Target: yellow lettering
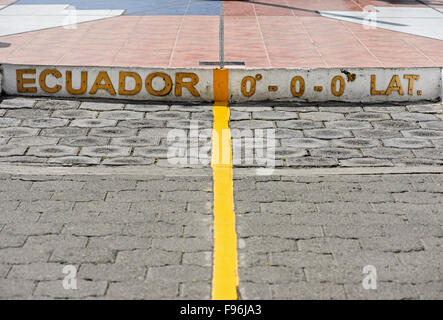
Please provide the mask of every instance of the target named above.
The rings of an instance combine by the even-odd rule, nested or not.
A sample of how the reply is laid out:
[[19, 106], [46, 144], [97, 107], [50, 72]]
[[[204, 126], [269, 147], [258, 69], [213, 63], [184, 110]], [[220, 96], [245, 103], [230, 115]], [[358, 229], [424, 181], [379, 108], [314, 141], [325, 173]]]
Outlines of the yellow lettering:
[[47, 69], [43, 71], [42, 71], [39, 77], [39, 81], [41, 89], [46, 92], [49, 93], [55, 93], [61, 90], [62, 86], [58, 85], [56, 85], [52, 88], [47, 86], [46, 81], [47, 75], [51, 75], [58, 79], [62, 77], [62, 74], [56, 69]]
[[[256, 88], [256, 81], [254, 77], [250, 76], [247, 76], [243, 78], [241, 84], [241, 91], [243, 95], [247, 97], [251, 97], [255, 92]], [[250, 88], [251, 89], [247, 90], [247, 83], [250, 82]]]
[[[300, 76], [296, 76], [292, 78], [290, 86], [291, 92], [293, 96], [298, 97], [302, 96], [304, 94], [305, 90], [305, 83], [304, 79]], [[299, 82], [299, 89], [297, 92], [296, 87], [296, 83]]]
[[385, 91], [381, 90], [376, 90], [376, 75], [371, 75], [371, 83], [370, 88], [371, 86], [371, 92], [370, 90], [371, 95], [385, 95], [386, 93]]
[[28, 74], [36, 74], [36, 69], [17, 69], [16, 71], [17, 85], [17, 91], [20, 93], [36, 93], [38, 88], [34, 87], [24, 87], [25, 84], [35, 84], [35, 80], [33, 77], [32, 79], [28, 78], [23, 78], [23, 75]]
[[[344, 93], [345, 87], [345, 81], [343, 77], [341, 76], [334, 76], [331, 82], [331, 91], [334, 96], [340, 96]], [[337, 92], [337, 80], [339, 83], [339, 89]]]
[[[194, 86], [199, 82], [199, 78], [197, 74], [193, 73], [176, 73], [175, 94], [177, 96], [181, 96], [182, 94], [182, 89], [183, 87], [187, 88], [192, 95], [192, 96], [196, 97], [200, 97], [200, 93], [196, 90]], [[184, 82], [183, 81], [184, 78], [190, 78], [191, 80], [192, 81]]]
[[73, 89], [72, 84], [72, 72], [70, 71], [66, 71], [66, 88], [67, 92], [73, 95], [78, 95], [83, 94], [86, 92], [87, 88], [87, 80], [88, 74], [86, 71], [82, 71], [81, 74], [81, 85], [80, 89]]
[[404, 95], [404, 92], [401, 85], [400, 79], [398, 75], [394, 75], [391, 80], [386, 91], [386, 95], [391, 95], [389, 94], [393, 91], [397, 91], [400, 95]]
[[415, 80], [417, 80], [421, 77], [418, 75], [404, 75], [404, 79], [410, 80], [408, 82], [408, 95], [413, 95], [414, 81]]
[[[141, 90], [142, 86], [142, 80], [139, 74], [138, 74], [134, 72], [120, 72], [119, 75], [119, 95], [134, 95], [138, 94]], [[128, 77], [132, 77], [135, 81], [135, 85], [134, 89], [130, 90], [126, 90], [126, 78]]]
[[[96, 92], [100, 89], [108, 91], [111, 95], [116, 95], [116, 93], [111, 81], [107, 72], [103, 71], [100, 71], [90, 91], [90, 94], [96, 94]], [[104, 83], [101, 82], [105, 81], [104, 82]]]
[[[159, 72], [154, 72], [156, 73], [149, 74], [147, 78], [146, 79], [145, 85], [147, 90], [151, 95], [158, 96], [165, 96], [169, 94], [171, 92], [172, 88], [172, 80], [169, 75]], [[152, 85], [152, 82], [155, 77], [159, 77], [164, 80], [165, 84], [164, 88], [161, 90], [155, 90]]]

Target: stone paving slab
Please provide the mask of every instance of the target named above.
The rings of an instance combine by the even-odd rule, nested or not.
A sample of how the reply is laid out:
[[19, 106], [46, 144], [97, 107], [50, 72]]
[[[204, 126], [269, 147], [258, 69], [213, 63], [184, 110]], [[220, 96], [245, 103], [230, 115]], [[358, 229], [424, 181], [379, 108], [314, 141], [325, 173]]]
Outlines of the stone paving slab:
[[[209, 299], [212, 270], [212, 223], [211, 178], [207, 176], [169, 177], [152, 175], [148, 177], [130, 178], [107, 176], [95, 176], [5, 175], [0, 176], [0, 286], [0, 299], [167, 299]], [[62, 269], [67, 265], [74, 265], [78, 271], [78, 290], [64, 290], [62, 283], [65, 276]], [[198, 197], [185, 197], [183, 193], [198, 189]]]
[[[442, 174], [429, 175], [425, 174], [409, 175], [398, 175], [270, 176], [261, 177], [237, 175], [234, 181], [239, 247], [239, 259], [240, 293], [242, 299], [443, 299], [442, 241], [443, 237], [442, 182]], [[377, 271], [377, 290], [365, 290], [361, 284], [365, 275], [362, 269], [367, 265], [374, 265]], [[265, 190], [266, 198], [258, 199], [255, 195]]]
[[[89, 165], [119, 166], [124, 165], [138, 165], [160, 167], [208, 167], [210, 158], [212, 118], [212, 105], [133, 104], [102, 102], [81, 102], [65, 100], [21, 98], [4, 98], [0, 103], [0, 110], [5, 112], [0, 118], [0, 162], [58, 166]], [[442, 147], [443, 135], [443, 105], [438, 103], [422, 102], [423, 103], [382, 105], [339, 103], [269, 103], [232, 105], [230, 124], [233, 139], [234, 165], [240, 167], [261, 166], [272, 167], [337, 167], [443, 165]], [[275, 150], [270, 149], [269, 141], [275, 142]]]

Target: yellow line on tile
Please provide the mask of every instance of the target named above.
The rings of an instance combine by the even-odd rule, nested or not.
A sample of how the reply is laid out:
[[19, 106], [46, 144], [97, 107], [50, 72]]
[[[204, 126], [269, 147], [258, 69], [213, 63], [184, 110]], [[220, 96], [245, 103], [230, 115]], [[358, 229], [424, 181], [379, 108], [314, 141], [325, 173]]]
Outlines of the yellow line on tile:
[[212, 155], [211, 166], [213, 171], [214, 189], [214, 255], [212, 289], [212, 299], [217, 300], [237, 300], [237, 288], [239, 283], [238, 274], [237, 240], [234, 207], [233, 192], [233, 179], [232, 158], [231, 135], [229, 127], [228, 84], [229, 71], [225, 69], [217, 69], [213, 71], [214, 94], [212, 148]]

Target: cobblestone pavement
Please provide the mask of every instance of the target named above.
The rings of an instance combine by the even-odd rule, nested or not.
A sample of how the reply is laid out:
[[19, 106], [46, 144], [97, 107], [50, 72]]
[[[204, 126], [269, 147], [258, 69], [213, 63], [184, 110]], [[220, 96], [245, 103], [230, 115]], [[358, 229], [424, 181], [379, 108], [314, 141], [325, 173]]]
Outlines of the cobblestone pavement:
[[[91, 102], [21, 98], [7, 98], [0, 103], [0, 162], [48, 165], [149, 165], [161, 167], [204, 167], [209, 164], [210, 156], [212, 117], [212, 106], [155, 105]], [[248, 141], [248, 137], [257, 137], [260, 129], [275, 129], [275, 161], [273, 165], [277, 167], [337, 167], [428, 165], [443, 165], [443, 106], [438, 103], [428, 103], [405, 105], [316, 104], [279, 103], [281, 104], [231, 105], [231, 119], [230, 124], [235, 141], [246, 143], [241, 155], [234, 148], [234, 156], [238, 155], [236, 166], [260, 166], [264, 164], [257, 159], [268, 157], [265, 146], [255, 145], [252, 157], [246, 152], [251, 149], [252, 140]], [[168, 149], [172, 144], [188, 146], [174, 155], [178, 158], [186, 151], [187, 160], [178, 164], [167, 161]], [[168, 133], [175, 129], [181, 130], [185, 138], [168, 141]], [[197, 144], [191, 144], [191, 124], [199, 129]], [[192, 149], [198, 150], [198, 159], [191, 160]], [[264, 155], [257, 155], [257, 150], [262, 150]]]
[[[238, 176], [234, 181], [236, 200], [237, 229], [239, 240], [239, 263], [240, 291], [242, 299], [443, 299], [443, 174], [419, 175], [357, 175], [288, 177], [290, 176], [248, 177]], [[377, 290], [365, 290], [362, 285], [363, 269], [368, 264], [377, 268]]]
[[[14, 176], [1, 174], [0, 182], [0, 298], [59, 298], [166, 299], [209, 299], [212, 270], [212, 183], [210, 177], [179, 177], [167, 178], [159, 176], [120, 177], [74, 176]], [[62, 280], [67, 275], [62, 272], [65, 265], [75, 265], [78, 269], [78, 290], [64, 290]]]
[[[209, 299], [212, 279], [213, 223], [212, 173], [209, 167], [210, 144], [212, 121], [212, 106], [156, 105], [37, 99], [5, 98], [0, 105], [0, 299], [46, 299], [51, 298], [100, 299]], [[312, 175], [300, 174], [299, 167], [383, 167], [392, 170], [402, 167], [431, 165], [437, 169], [443, 162], [443, 110], [441, 104], [387, 105], [327, 104], [231, 105], [231, 126], [234, 140], [234, 159], [240, 159], [235, 168], [234, 193], [239, 255], [240, 299], [304, 299], [309, 298], [332, 299], [410, 299], [443, 299], [443, 210], [443, 173], [422, 174], [364, 174], [360, 173], [337, 175], [335, 170], [349, 170], [342, 168], [326, 168], [327, 173]], [[264, 159], [269, 159], [268, 147], [257, 143], [260, 132], [255, 129], [275, 129], [276, 166], [284, 169], [271, 176], [258, 176], [255, 171], [258, 149]], [[184, 138], [171, 142], [187, 146], [187, 163], [171, 164], [167, 158], [169, 148], [168, 133], [176, 129], [177, 136]], [[62, 284], [66, 264], [78, 267], [78, 290], [64, 290]], [[364, 290], [362, 269], [367, 265], [376, 266], [378, 278], [378, 290]], [[191, 158], [192, 124], [199, 127], [198, 159]], [[237, 138], [246, 139], [246, 146], [240, 153], [235, 144]], [[113, 174], [104, 170], [121, 170], [127, 174]], [[75, 169], [88, 170], [88, 174], [73, 173]], [[19, 172], [17, 165], [26, 167], [27, 173]], [[86, 168], [55, 168], [55, 166], [90, 167]], [[247, 153], [251, 148], [255, 152], [250, 160]], [[109, 166], [131, 165], [122, 169]], [[53, 172], [42, 172], [50, 165]], [[185, 172], [183, 166], [192, 168]]]

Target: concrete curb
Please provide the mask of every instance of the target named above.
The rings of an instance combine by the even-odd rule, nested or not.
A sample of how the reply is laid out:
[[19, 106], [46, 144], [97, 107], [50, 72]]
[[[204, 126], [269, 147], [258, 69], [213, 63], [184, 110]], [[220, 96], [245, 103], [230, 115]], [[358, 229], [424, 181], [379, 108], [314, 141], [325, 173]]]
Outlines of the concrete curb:
[[[268, 101], [331, 101], [376, 103], [381, 102], [410, 102], [422, 100], [441, 100], [443, 96], [443, 69], [439, 67], [428, 67], [424, 68], [340, 68], [290, 69], [229, 69], [229, 102]], [[67, 98], [97, 98], [148, 101], [194, 102], [210, 102], [214, 100], [213, 83], [213, 70], [196, 68], [179, 69], [116, 67], [40, 66], [5, 64], [0, 66], [2, 76], [1, 85], [4, 94], [9, 95], [36, 96]]]

